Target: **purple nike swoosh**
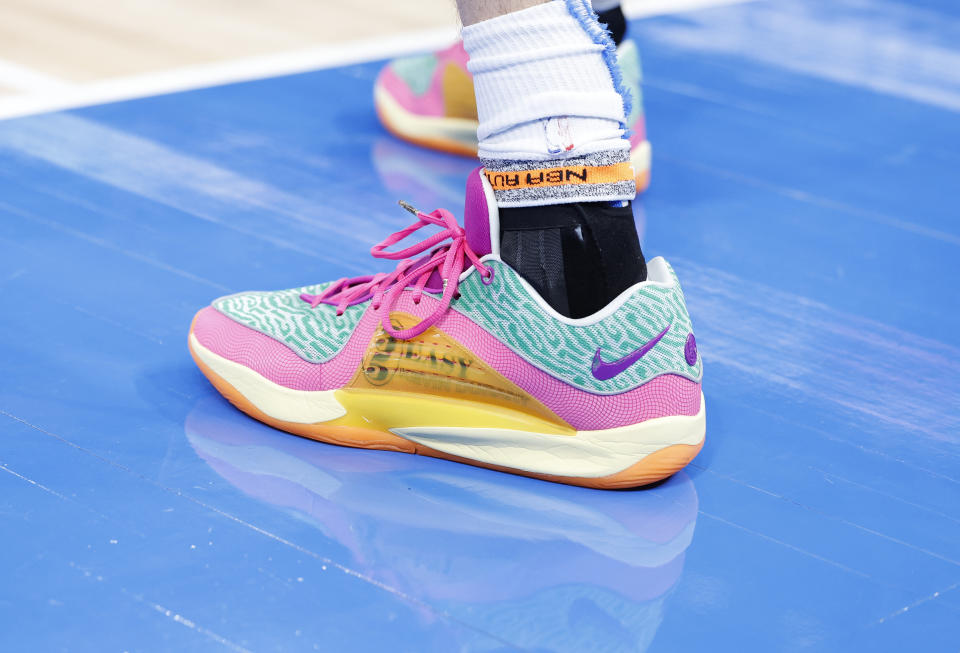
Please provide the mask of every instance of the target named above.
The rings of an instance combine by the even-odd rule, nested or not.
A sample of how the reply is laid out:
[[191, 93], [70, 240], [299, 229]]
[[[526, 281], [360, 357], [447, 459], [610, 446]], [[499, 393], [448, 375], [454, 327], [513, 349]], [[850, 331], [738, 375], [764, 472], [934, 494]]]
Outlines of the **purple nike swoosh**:
[[601, 349], [599, 346], [592, 361], [591, 371], [594, 377], [600, 381], [608, 380], [618, 375], [635, 363], [654, 347], [670, 329], [672, 325], [672, 322], [657, 335], [645, 344], [631, 353], [615, 361], [608, 363], [603, 361], [601, 357]]

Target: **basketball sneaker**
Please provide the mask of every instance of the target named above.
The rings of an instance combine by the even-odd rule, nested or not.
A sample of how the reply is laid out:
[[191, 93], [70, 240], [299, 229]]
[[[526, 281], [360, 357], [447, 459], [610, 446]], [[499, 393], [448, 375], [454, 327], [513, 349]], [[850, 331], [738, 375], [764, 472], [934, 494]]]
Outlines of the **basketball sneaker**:
[[[444, 208], [426, 214], [406, 205], [417, 221], [372, 248], [373, 257], [401, 260], [394, 271], [275, 292], [247, 292], [220, 298], [194, 316], [188, 343], [196, 363], [216, 388], [242, 411], [276, 428], [328, 443], [423, 454], [564, 483], [599, 488], [637, 487], [663, 479], [686, 465], [703, 447], [705, 416], [701, 387], [702, 365], [681, 288], [673, 270], [662, 257], [647, 261], [648, 279], [629, 288], [594, 315], [573, 320], [554, 311], [520, 275], [499, 258], [499, 215], [491, 185], [480, 167], [468, 176], [464, 227]], [[388, 249], [427, 226], [437, 233], [396, 252]]]
[[[374, 87], [374, 100], [377, 113], [384, 127], [399, 138], [426, 147], [452, 153], [476, 156], [478, 119], [472, 77], [467, 68], [468, 56], [460, 41], [452, 46], [432, 54], [397, 59], [391, 62], [380, 72]], [[641, 89], [642, 75], [638, 49], [632, 40], [624, 39], [618, 47], [618, 57], [625, 87], [630, 91], [633, 102], [626, 124], [630, 127], [631, 161], [635, 174], [638, 192], [642, 192], [650, 185], [651, 147], [646, 135]]]

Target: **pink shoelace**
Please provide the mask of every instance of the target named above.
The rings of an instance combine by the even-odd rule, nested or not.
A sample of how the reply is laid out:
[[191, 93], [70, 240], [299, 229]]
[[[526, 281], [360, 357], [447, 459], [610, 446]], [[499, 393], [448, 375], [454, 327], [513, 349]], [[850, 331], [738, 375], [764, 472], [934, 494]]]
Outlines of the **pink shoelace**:
[[[489, 284], [494, 270], [484, 265], [467, 243], [465, 231], [447, 209], [438, 209], [428, 214], [419, 211], [405, 202], [400, 202], [401, 206], [417, 216], [417, 222], [389, 237], [371, 249], [371, 255], [377, 258], [396, 260], [403, 259], [392, 272], [360, 277], [339, 279], [318, 295], [302, 294], [300, 298], [315, 308], [321, 303], [335, 305], [339, 317], [348, 306], [372, 299], [372, 309], [377, 310], [383, 307], [381, 322], [383, 329], [396, 339], [404, 340], [418, 336], [439, 320], [457, 295], [459, 279], [467, 261], [479, 271], [485, 283]], [[418, 304], [434, 272], [438, 272], [443, 282], [443, 291], [441, 299], [435, 310], [409, 329], [396, 330], [390, 321], [390, 312], [405, 288], [413, 285], [413, 301]], [[442, 227], [441, 231], [416, 244], [396, 252], [387, 252], [387, 248], [403, 240], [420, 229], [431, 225]], [[431, 250], [429, 255], [416, 260], [407, 258]], [[450, 243], [440, 244], [449, 239]]]

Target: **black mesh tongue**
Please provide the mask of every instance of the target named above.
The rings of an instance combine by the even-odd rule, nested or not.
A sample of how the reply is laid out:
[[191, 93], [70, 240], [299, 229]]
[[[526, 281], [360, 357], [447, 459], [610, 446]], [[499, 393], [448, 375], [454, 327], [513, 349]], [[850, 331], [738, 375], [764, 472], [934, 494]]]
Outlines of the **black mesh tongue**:
[[646, 266], [639, 242], [631, 206], [617, 207], [605, 202], [586, 202], [533, 207], [504, 208], [499, 211], [502, 259], [519, 273], [558, 313], [575, 318], [588, 316], [600, 310], [625, 289], [646, 279]]

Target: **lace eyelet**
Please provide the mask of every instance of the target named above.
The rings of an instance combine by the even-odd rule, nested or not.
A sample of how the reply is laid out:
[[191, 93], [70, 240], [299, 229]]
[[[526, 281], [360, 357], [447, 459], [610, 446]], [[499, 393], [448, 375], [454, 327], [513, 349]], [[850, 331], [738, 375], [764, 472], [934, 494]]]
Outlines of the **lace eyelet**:
[[413, 300], [413, 302], [415, 305], [419, 305], [421, 303], [420, 299], [415, 299], [417, 300]]
[[481, 280], [483, 284], [488, 286], [492, 284], [493, 282], [495, 270], [491, 267], [488, 267], [489, 272], [488, 276], [481, 273]]
[[343, 311], [337, 311], [336, 314], [337, 317], [339, 317], [343, 315]]

